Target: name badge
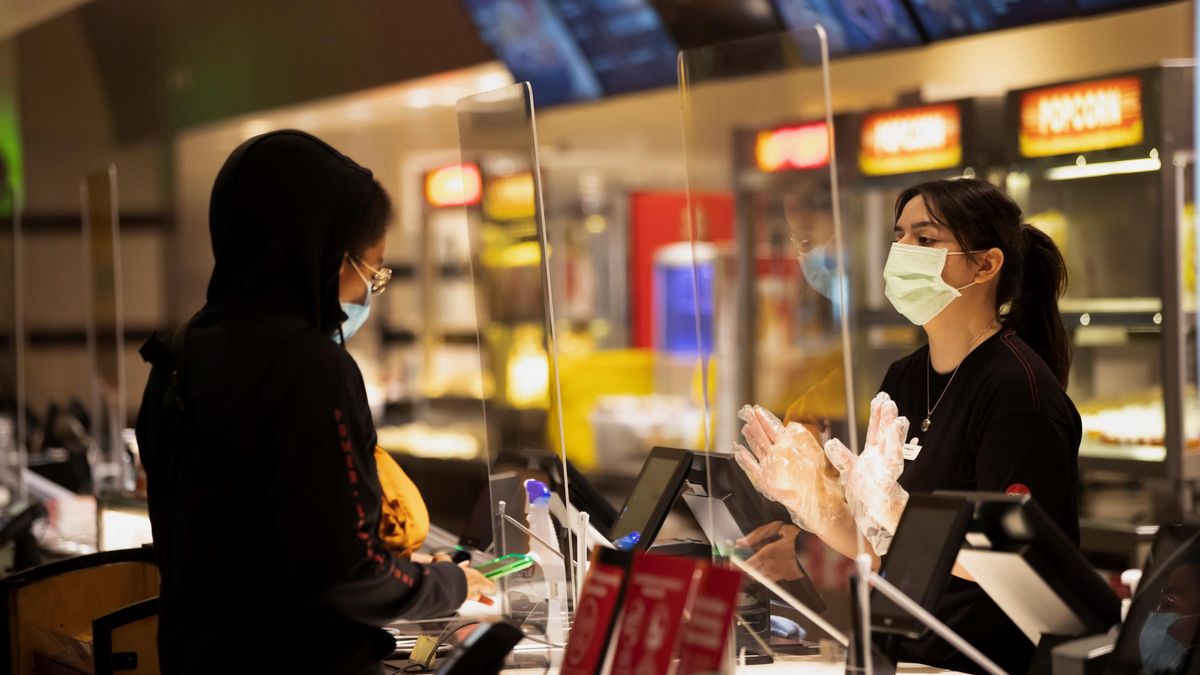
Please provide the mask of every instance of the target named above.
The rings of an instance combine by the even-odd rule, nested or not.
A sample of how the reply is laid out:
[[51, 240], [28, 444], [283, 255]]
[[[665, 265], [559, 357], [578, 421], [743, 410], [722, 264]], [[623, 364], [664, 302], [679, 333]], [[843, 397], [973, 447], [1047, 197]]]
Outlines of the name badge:
[[919, 443], [919, 437], [915, 437], [903, 446], [903, 455], [905, 460], [912, 461], [917, 459], [923, 447]]

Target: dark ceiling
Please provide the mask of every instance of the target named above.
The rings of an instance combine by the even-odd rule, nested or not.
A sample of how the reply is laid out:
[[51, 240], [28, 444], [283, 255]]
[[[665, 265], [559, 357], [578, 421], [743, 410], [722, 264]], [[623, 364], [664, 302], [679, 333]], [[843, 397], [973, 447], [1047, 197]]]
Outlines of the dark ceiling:
[[492, 51], [482, 43], [460, 3], [450, 0], [207, 0], [199, 3], [180, 0], [96, 0], [78, 9], [106, 93], [119, 139], [125, 141], [172, 132], [181, 128], [230, 116], [354, 91], [481, 63], [493, 59]]

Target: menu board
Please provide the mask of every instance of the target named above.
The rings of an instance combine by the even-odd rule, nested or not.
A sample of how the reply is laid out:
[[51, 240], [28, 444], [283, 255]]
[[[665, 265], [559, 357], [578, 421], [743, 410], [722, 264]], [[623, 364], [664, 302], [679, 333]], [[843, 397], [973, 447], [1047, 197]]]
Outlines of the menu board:
[[769, 0], [651, 0], [666, 27], [681, 49], [685, 49], [710, 46], [719, 43], [778, 33], [784, 30]]
[[605, 91], [610, 95], [676, 84], [676, 62], [678, 47], [647, 0], [552, 0], [568, 29], [578, 43]]
[[1117, 9], [1128, 8], [1133, 8], [1156, 4], [1162, 4], [1166, 0], [1073, 0], [1078, 9], [1087, 13], [1100, 12]]
[[864, 176], [885, 176], [955, 168], [961, 164], [963, 156], [962, 109], [959, 103], [945, 103], [872, 113], [864, 116], [860, 130], [859, 167]]
[[598, 80], [561, 20], [543, 0], [464, 0], [464, 4], [485, 43], [491, 47], [518, 81], [529, 81], [532, 85], [534, 101], [539, 107], [575, 101], [599, 98], [602, 94]]
[[830, 157], [830, 143], [828, 126], [824, 121], [761, 131], [756, 134], [754, 149], [755, 162], [759, 170], [768, 173], [783, 171], [821, 168], [828, 165]]
[[1075, 12], [1069, 0], [909, 0], [918, 22], [930, 40], [941, 40], [968, 34], [1018, 26], [1073, 16]]
[[984, 0], [984, 3], [992, 14], [997, 28], [1005, 28], [1026, 25], [1039, 22], [1056, 20], [1072, 16], [1076, 13], [1070, 0]]
[[1146, 137], [1142, 79], [1136, 75], [1040, 88], [1010, 93], [1010, 102], [1018, 108], [1018, 146], [1020, 155], [1027, 158], [1048, 157], [1137, 146], [1142, 144]]
[[875, 51], [920, 45], [923, 41], [907, 10], [899, 0], [774, 0], [775, 6], [784, 24], [792, 31], [807, 31], [817, 24], [823, 25], [827, 33], [830, 53], [834, 55]]

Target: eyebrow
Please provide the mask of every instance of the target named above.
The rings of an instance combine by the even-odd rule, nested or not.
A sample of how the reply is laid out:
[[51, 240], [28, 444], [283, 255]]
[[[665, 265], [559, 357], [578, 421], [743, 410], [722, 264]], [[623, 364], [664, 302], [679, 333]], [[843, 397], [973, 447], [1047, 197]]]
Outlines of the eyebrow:
[[[911, 225], [911, 230], [926, 229], [930, 228], [937, 229], [942, 229], [943, 226], [933, 221], [926, 220], [917, 222]], [[900, 230], [901, 228], [900, 223], [895, 223], [893, 230]]]

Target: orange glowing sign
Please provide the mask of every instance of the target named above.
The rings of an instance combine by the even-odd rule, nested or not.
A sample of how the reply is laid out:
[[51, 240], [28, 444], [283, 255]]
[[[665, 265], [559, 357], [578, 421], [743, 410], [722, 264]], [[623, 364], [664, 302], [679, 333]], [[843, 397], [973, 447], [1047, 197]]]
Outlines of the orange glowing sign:
[[471, 205], [478, 203], [481, 196], [481, 179], [478, 167], [473, 164], [455, 164], [439, 168], [428, 173], [425, 182], [425, 198], [432, 207], [441, 207]]
[[863, 119], [860, 137], [859, 165], [862, 173], [868, 176], [882, 176], [954, 168], [961, 164], [963, 156], [961, 108], [957, 103], [932, 105], [870, 114]]
[[1126, 147], [1141, 144], [1144, 139], [1144, 125], [1141, 80], [1137, 77], [1123, 77], [1027, 91], [1020, 96], [1019, 151], [1023, 157], [1044, 157]]
[[483, 210], [490, 219], [507, 221], [533, 218], [536, 214], [536, 189], [533, 173], [528, 171], [511, 175], [490, 179], [483, 198]]
[[755, 156], [758, 168], [767, 173], [791, 170], [802, 170], [824, 167], [829, 163], [830, 153], [828, 128], [825, 122], [800, 125], [759, 132], [756, 137]]

